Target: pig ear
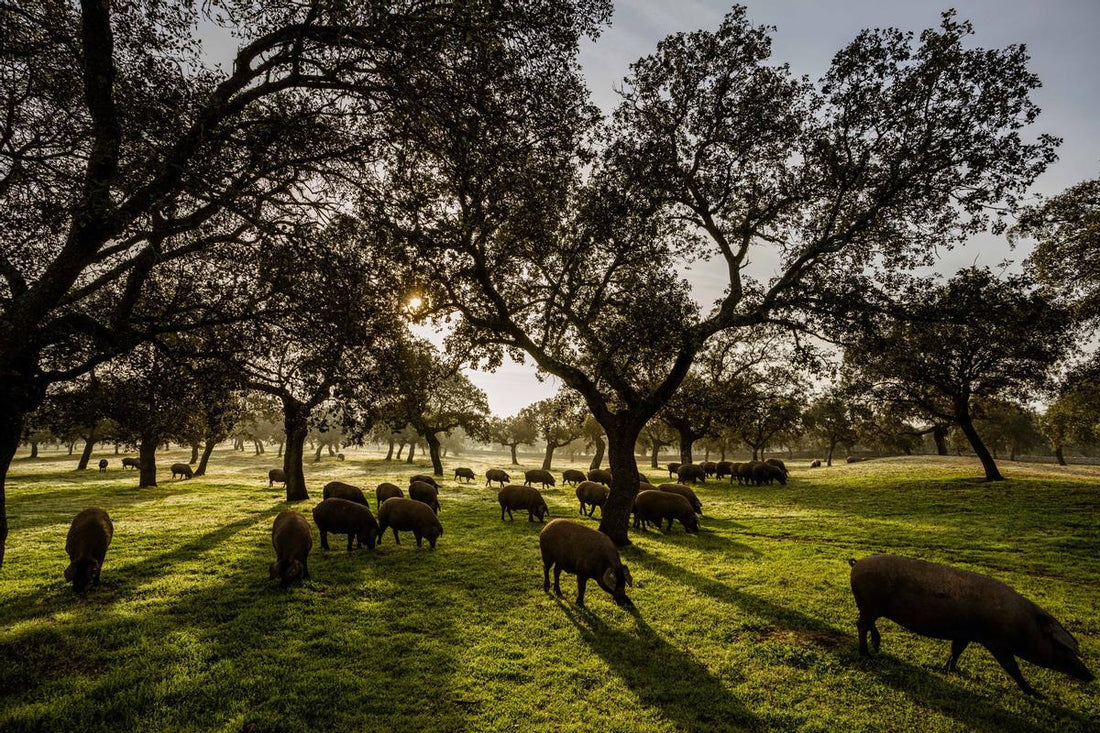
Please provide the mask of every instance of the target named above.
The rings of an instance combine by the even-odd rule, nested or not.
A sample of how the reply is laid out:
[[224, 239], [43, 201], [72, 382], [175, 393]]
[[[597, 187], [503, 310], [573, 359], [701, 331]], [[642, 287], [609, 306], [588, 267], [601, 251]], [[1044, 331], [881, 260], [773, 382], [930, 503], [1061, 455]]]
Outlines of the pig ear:
[[624, 578], [627, 585], [633, 588], [633, 579], [631, 574], [627, 566], [623, 565]]
[[1079, 643], [1057, 620], [1046, 614], [1040, 614], [1040, 622], [1054, 640], [1076, 653], [1079, 651]]
[[614, 570], [612, 568], [608, 568], [603, 575], [602, 578], [605, 587], [610, 588], [616, 588], [617, 583]]
[[71, 582], [73, 578], [74, 574], [74, 565], [70, 564], [64, 571], [64, 577], [67, 582]]

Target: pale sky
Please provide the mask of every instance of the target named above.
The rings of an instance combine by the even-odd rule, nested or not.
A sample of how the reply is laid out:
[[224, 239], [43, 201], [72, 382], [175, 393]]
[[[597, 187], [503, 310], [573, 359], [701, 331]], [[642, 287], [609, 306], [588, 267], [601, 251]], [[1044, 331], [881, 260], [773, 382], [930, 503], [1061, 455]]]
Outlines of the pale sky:
[[[916, 31], [937, 26], [943, 10], [955, 6], [961, 18], [972, 20], [976, 31], [972, 44], [999, 48], [1012, 43], [1026, 43], [1032, 58], [1032, 69], [1044, 83], [1033, 97], [1044, 111], [1034, 129], [1063, 137], [1058, 160], [1033, 187], [1037, 193], [1054, 194], [1074, 183], [1100, 175], [1100, 0], [957, 0], [952, 4], [921, 0], [746, 0], [752, 22], [774, 26], [773, 60], [790, 63], [793, 71], [816, 79], [825, 71], [833, 55], [865, 27], [893, 27]], [[652, 52], [657, 42], [669, 33], [716, 28], [731, 3], [711, 0], [618, 0], [611, 25], [597, 41], [585, 43], [580, 58], [595, 102], [607, 113], [616, 105], [615, 87], [621, 84], [631, 62]], [[553, 394], [559, 386], [555, 378], [539, 383], [531, 366], [508, 364], [492, 374], [469, 372], [472, 379], [487, 392], [491, 409], [498, 415], [510, 415], [531, 402]], [[1012, 251], [1002, 239], [988, 235], [942, 256], [939, 270], [947, 274], [970, 264], [995, 266], [1005, 260], [1021, 261], [1028, 254], [1025, 246]], [[689, 277], [701, 302], [708, 306], [724, 288], [721, 269], [708, 273], [706, 267], [696, 267]], [[758, 275], [768, 275], [768, 265], [760, 262]]]

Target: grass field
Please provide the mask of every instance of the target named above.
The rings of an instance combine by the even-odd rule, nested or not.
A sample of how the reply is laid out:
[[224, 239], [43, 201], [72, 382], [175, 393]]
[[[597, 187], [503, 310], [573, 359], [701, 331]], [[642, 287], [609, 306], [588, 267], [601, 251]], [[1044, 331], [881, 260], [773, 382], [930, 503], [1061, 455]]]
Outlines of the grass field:
[[[633, 573], [635, 610], [620, 609], [590, 583], [587, 612], [574, 606], [575, 579], [563, 575], [564, 601], [543, 593], [536, 524], [501, 523], [494, 490], [446, 481], [441, 497], [444, 534], [435, 551], [386, 538], [380, 550], [347, 553], [339, 540], [324, 554], [315, 538], [311, 581], [284, 591], [268, 578], [271, 521], [286, 505], [264, 478], [277, 459], [217, 451], [207, 478], [170, 482], [166, 467], [185, 453], [161, 454], [161, 486], [140, 491], [111, 454], [111, 471], [74, 473], [75, 456], [16, 461], [8, 490], [12, 527], [7, 562], [0, 574], [0, 731], [548, 730], [1100, 731], [1100, 682], [1088, 686], [1022, 662], [1025, 675], [1047, 698], [1026, 698], [980, 646], [966, 651], [959, 674], [942, 674], [948, 644], [917, 637], [884, 620], [882, 654], [867, 660], [858, 657], [846, 559], [889, 550], [998, 576], [1046, 608], [1080, 639], [1085, 662], [1100, 673], [1100, 468], [1003, 464], [1006, 483], [981, 484], [977, 462], [952, 458], [888, 459], [816, 470], [796, 464], [786, 488], [713, 485], [698, 490], [705, 512], [700, 535], [638, 533], [623, 554]], [[107, 508], [116, 528], [99, 589], [80, 599], [63, 581], [65, 532], [74, 513], [93, 504]], [[326, 481], [338, 478], [361, 486], [370, 493], [384, 479], [402, 484], [427, 464], [386, 463], [351, 450], [348, 460], [306, 467], [313, 498], [294, 507], [308, 514]], [[579, 518], [571, 487], [544, 492], [554, 515]], [[483, 472], [487, 460], [460, 457], [453, 462]]]

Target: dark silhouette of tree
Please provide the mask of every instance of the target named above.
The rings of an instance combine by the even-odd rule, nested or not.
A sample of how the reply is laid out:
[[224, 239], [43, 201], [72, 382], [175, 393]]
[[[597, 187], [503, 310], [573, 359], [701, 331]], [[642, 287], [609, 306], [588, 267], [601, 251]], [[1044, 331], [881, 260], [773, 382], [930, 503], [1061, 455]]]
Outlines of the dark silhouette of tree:
[[1039, 427], [1051, 444], [1058, 463], [1065, 466], [1064, 450], [1066, 446], [1071, 445], [1081, 448], [1095, 446], [1100, 442], [1100, 356], [1094, 355], [1092, 359], [1073, 369], [1061, 379], [1057, 387], [1056, 396], [1039, 420]]
[[563, 447], [582, 436], [585, 415], [583, 402], [570, 390], [560, 390], [555, 396], [538, 401], [522, 409], [519, 413], [534, 426], [536, 435], [546, 445], [542, 466], [544, 470], [551, 470], [554, 451], [558, 448]]
[[960, 429], [983, 464], [987, 481], [1003, 479], [974, 422], [975, 401], [1009, 394], [1021, 401], [1041, 387], [1049, 369], [1070, 347], [1070, 320], [1067, 313], [1045, 298], [1025, 275], [1011, 275], [999, 278], [986, 269], [972, 268], [961, 271], [945, 283], [917, 279], [898, 296], [899, 312], [866, 319], [846, 350], [845, 357], [880, 398], [895, 404], [910, 405], [939, 420], [951, 422]]
[[858, 439], [857, 427], [859, 406], [855, 400], [841, 389], [833, 389], [809, 404], [802, 416], [802, 420], [807, 432], [817, 443], [826, 449], [826, 465], [831, 466], [835, 448], [839, 445], [847, 447], [849, 451]]
[[519, 465], [517, 451], [518, 445], [533, 445], [537, 438], [535, 427], [529, 418], [521, 412], [514, 416], [503, 418], [495, 418], [490, 422], [488, 430], [493, 442], [509, 447], [511, 452], [511, 465]]
[[[469, 433], [484, 436], [486, 429], [485, 422], [489, 411], [486, 395], [461, 372], [457, 363], [449, 362], [428, 342], [417, 339], [405, 339], [397, 350], [393, 368], [396, 379], [394, 399], [398, 407], [396, 411], [427, 444], [435, 475], [443, 477], [444, 473], [440, 451], [440, 437], [461, 426]], [[412, 461], [413, 449], [410, 444], [409, 463]]]
[[[793, 321], [795, 314], [853, 297], [867, 282], [863, 268], [874, 261], [879, 270], [930, 262], [935, 248], [959, 242], [990, 225], [995, 207], [1010, 206], [1052, 158], [1055, 139], [1023, 140], [1019, 129], [1037, 116], [1029, 92], [1038, 85], [1021, 46], [992, 51], [965, 46], [971, 27], [947, 13], [940, 28], [919, 36], [888, 30], [865, 31], [838, 53], [823, 79], [813, 84], [770, 62], [769, 29], [749, 25], [744, 8], [736, 7], [715, 31], [676, 34], [662, 41], [654, 54], [636, 62], [623, 87], [623, 99], [594, 152], [585, 148], [595, 121], [571, 53], [533, 61], [521, 52], [470, 44], [464, 57], [438, 71], [439, 86], [407, 114], [420, 120], [423, 106], [454, 111], [431, 118], [436, 126], [416, 131], [415, 143], [394, 152], [386, 185], [366, 193], [367, 205], [420, 267], [428, 315], [451, 316], [456, 323], [453, 345], [493, 367], [508, 353], [524, 353], [581, 395], [607, 435], [610, 468], [617, 478], [599, 527], [619, 544], [627, 544], [627, 520], [639, 482], [633, 450], [643, 426], [674, 396], [706, 341], [723, 330], [744, 334], [770, 320]], [[680, 273], [691, 261], [716, 258], [729, 283], [720, 301], [707, 309], [694, 302]], [[742, 268], [759, 248], [771, 249], [778, 262], [776, 276], [765, 283], [751, 280]], [[472, 87], [480, 91], [475, 109], [436, 100], [459, 97]]]
[[281, 237], [263, 250], [258, 268], [260, 282], [249, 286], [252, 291], [265, 294], [263, 316], [236, 327], [218, 341], [231, 351], [222, 357], [230, 363], [238, 363], [247, 388], [275, 397], [281, 405], [286, 442], [283, 457], [288, 502], [308, 499], [303, 470], [304, 446], [316, 408], [333, 400], [338, 405], [367, 405], [381, 401], [380, 392], [393, 376], [388, 372], [401, 330], [398, 296], [387, 271], [357, 223], [344, 217], [326, 226], [302, 226]]
[[653, 420], [644, 427], [640, 433], [641, 443], [650, 450], [650, 468], [659, 468], [659, 451], [666, 446], [673, 445], [678, 435], [669, 425], [660, 420]]
[[601, 468], [606, 449], [606, 440], [603, 428], [593, 416], [589, 414], [585, 418], [584, 422], [582, 426], [581, 437], [585, 442], [585, 447], [593, 449], [593, 457], [589, 465], [590, 470], [596, 470]]
[[1024, 263], [1036, 280], [1073, 305], [1076, 314], [1083, 320], [1100, 319], [1100, 178], [1079, 183], [1039, 205], [1027, 208], [1020, 213], [1016, 225], [1009, 231], [1010, 239], [1035, 238], [1038, 244]]

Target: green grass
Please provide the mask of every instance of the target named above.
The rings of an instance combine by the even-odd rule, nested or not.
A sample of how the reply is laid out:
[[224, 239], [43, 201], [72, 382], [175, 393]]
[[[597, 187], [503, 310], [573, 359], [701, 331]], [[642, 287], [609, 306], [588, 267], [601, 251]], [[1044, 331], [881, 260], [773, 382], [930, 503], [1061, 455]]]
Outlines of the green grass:
[[[0, 573], [0, 730], [572, 730], [883, 730], [1080, 731], [1100, 729], [1099, 688], [1023, 663], [1025, 675], [1047, 698], [1025, 698], [983, 649], [974, 646], [962, 657], [961, 674], [943, 674], [948, 644], [917, 637], [884, 620], [882, 655], [864, 660], [857, 653], [846, 559], [887, 550], [994, 574], [1048, 609], [1080, 639], [1085, 662], [1100, 672], [1100, 470], [1004, 463], [1009, 482], [977, 483], [978, 464], [965, 459], [892, 459], [812, 470], [797, 464], [787, 488], [713, 485], [698, 490], [706, 511], [700, 535], [647, 533], [622, 553], [636, 580], [634, 612], [619, 608], [590, 583], [587, 612], [574, 607], [575, 579], [563, 575], [564, 601], [543, 594], [536, 524], [500, 522], [494, 490], [446, 480], [441, 499], [445, 533], [435, 550], [417, 549], [409, 534], [398, 548], [389, 535], [380, 550], [347, 553], [339, 541], [325, 554], [315, 542], [310, 581], [284, 591], [268, 578], [271, 519], [286, 506], [264, 478], [274, 459], [217, 451], [208, 477], [181, 482], [167, 481], [167, 466], [184, 453], [161, 455], [162, 486], [142, 491], [111, 455], [112, 471], [72, 473], [75, 457], [16, 461], [8, 497], [12, 524], [7, 563]], [[99, 589], [79, 599], [63, 581], [65, 533], [74, 513], [92, 504], [108, 509], [116, 528]], [[306, 467], [313, 498], [295, 507], [308, 515], [325, 481], [338, 478], [372, 490], [383, 479], [403, 484], [426, 464], [386, 463], [351, 450], [348, 462]], [[545, 491], [554, 515], [579, 519], [572, 488]], [[486, 468], [485, 460], [458, 457], [451, 464]]]

